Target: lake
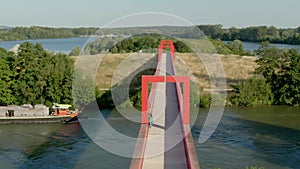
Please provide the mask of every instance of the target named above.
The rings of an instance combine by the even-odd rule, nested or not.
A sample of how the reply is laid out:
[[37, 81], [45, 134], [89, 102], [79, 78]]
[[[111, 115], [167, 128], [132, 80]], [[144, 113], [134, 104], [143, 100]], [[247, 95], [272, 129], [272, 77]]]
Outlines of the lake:
[[[244, 48], [244, 49], [249, 51], [253, 50], [252, 51], [256, 50], [260, 47], [260, 43], [248, 42], [243, 42]], [[300, 53], [300, 45], [295, 45], [283, 44], [279, 44], [269, 43], [271, 44], [269, 45], [274, 47], [288, 49], [293, 48], [299, 51]], [[225, 43], [228, 41], [224, 41]]]
[[[71, 38], [51, 39], [43, 39], [25, 40], [33, 43], [37, 43], [38, 42], [42, 44], [44, 48], [50, 51], [66, 53], [67, 54], [73, 49], [78, 46], [82, 46], [90, 39], [87, 37], [82, 37], [78, 38]], [[8, 50], [10, 49], [17, 44], [20, 44], [26, 41], [24, 40], [20, 41], [0, 41], [0, 47], [2, 47]], [[260, 45], [259, 43], [243, 42], [245, 51], [246, 50], [254, 50], [258, 49]], [[278, 44], [271, 44], [269, 45], [274, 46], [280, 48], [287, 48], [285, 49], [293, 48], [297, 49], [300, 53], [300, 45], [296, 45]]]
[[2, 47], [8, 50], [10, 49], [17, 44], [20, 44], [26, 41], [33, 43], [37, 43], [37, 42], [42, 44], [44, 48], [50, 51], [66, 53], [67, 54], [73, 49], [78, 46], [82, 46], [87, 42], [89, 38], [87, 37], [81, 37], [77, 38], [68, 38], [50, 39], [36, 39], [28, 40], [10, 41], [0, 41], [0, 47]]
[[[265, 106], [263, 107], [235, 108], [226, 108], [222, 119], [215, 132], [209, 140], [203, 144], [198, 143], [198, 138], [207, 114], [207, 109], [200, 109], [196, 122], [192, 128], [192, 132], [201, 168], [206, 169], [211, 169], [220, 167], [222, 169], [244, 169], [251, 166], [264, 167], [264, 169], [292, 169], [299, 168], [300, 164], [300, 107], [274, 106]], [[113, 155], [97, 146], [85, 133], [79, 123], [66, 125], [58, 124], [29, 124], [7, 125], [0, 125], [0, 164], [1, 168], [9, 169], [18, 168], [44, 168], [68, 169], [74, 168], [79, 169], [83, 168], [96, 169], [129, 168], [131, 159]], [[105, 117], [111, 126], [129, 136], [137, 135], [139, 129], [138, 124], [133, 124], [114, 111], [106, 110]]]

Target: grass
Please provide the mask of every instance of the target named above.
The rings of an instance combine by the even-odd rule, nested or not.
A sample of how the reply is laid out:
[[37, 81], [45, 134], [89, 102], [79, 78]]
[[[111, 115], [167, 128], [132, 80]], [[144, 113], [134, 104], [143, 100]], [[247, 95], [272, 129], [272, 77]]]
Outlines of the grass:
[[[85, 69], [92, 67], [97, 67], [97, 72], [95, 82], [97, 86], [101, 89], [111, 88], [112, 83], [112, 79], [116, 71], [122, 62], [125, 62], [129, 57], [138, 59], [140, 61], [129, 61], [125, 64], [130, 64], [129, 68], [133, 66], [133, 65], [137, 67], [151, 58], [154, 54], [140, 53], [121, 53], [123, 54], [118, 54], [96, 55], [101, 59], [101, 63], [98, 67], [94, 59], [89, 60], [91, 56], [81, 56], [81, 58], [86, 57], [85, 62], [82, 67]], [[255, 57], [248, 56], [222, 55], [217, 55], [221, 60], [227, 82], [227, 85], [235, 84], [248, 78], [254, 76], [254, 71], [257, 66], [255, 62]], [[192, 53], [175, 53], [175, 59], [176, 57], [175, 63], [178, 75], [186, 75], [193, 76], [192, 80], [196, 82], [200, 87], [205, 88], [211, 88], [211, 82], [205, 67], [202, 61], [196, 54]], [[214, 62], [209, 60], [210, 58], [204, 55], [200, 56], [205, 59], [208, 58], [206, 67], [215, 67], [217, 66]], [[72, 57], [76, 60], [77, 60], [77, 57]], [[98, 58], [96, 61], [100, 61]]]
[[[254, 76], [254, 71], [257, 66], [255, 62], [255, 57], [228, 55], [230, 56], [220, 55], [216, 55], [220, 58], [222, 65], [224, 71], [227, 83], [227, 85], [235, 84], [239, 82], [247, 79], [250, 77]], [[211, 88], [211, 81], [209, 77], [205, 66], [201, 60], [196, 54], [192, 53], [175, 53], [176, 60], [175, 62], [178, 75], [193, 75], [198, 85], [204, 88]], [[214, 67], [218, 67], [216, 63], [213, 63], [215, 59], [207, 58], [207, 61], [205, 55], [200, 56], [205, 59], [207, 63], [206, 66], [211, 68]], [[214, 75], [211, 76], [214, 78]]]
[[106, 54], [91, 55], [76, 57], [72, 57], [75, 61], [79, 61], [80, 65], [77, 64], [76, 67], [80, 67], [85, 73], [95, 75], [95, 82], [96, 86], [98, 86], [100, 90], [106, 90], [112, 87], [114, 81], [115, 82], [122, 81], [124, 77], [128, 74], [132, 73], [137, 68], [141, 67], [145, 63], [154, 57], [155, 53], [121, 53], [115, 54], [110, 53]]
[[221, 56], [221, 61], [222, 59], [223, 66], [227, 79], [227, 84], [236, 84], [237, 82], [246, 80], [255, 75], [254, 73], [255, 69], [259, 66], [255, 63], [256, 58], [251, 56]]
[[123, 54], [108, 54], [104, 57], [99, 66], [96, 77], [95, 81], [96, 85], [100, 87], [101, 88], [110, 88], [111, 86], [113, 76], [115, 71], [118, 67], [122, 61], [123, 60], [125, 59], [130, 55], [127, 53]]

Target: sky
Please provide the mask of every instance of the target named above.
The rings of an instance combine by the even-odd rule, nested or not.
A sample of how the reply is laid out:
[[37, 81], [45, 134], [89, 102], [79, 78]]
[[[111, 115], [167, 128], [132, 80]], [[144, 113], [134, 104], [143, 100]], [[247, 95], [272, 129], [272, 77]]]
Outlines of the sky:
[[100, 27], [114, 20], [134, 13], [149, 12], [160, 12], [178, 16], [185, 19], [191, 23], [196, 25], [203, 24], [221, 24], [225, 27], [242, 27], [264, 25], [271, 26], [271, 25], [282, 28], [292, 27], [293, 28], [300, 26], [300, 0], [209, 0], [126, 0], [37, 0], [0, 0], [0, 25], [15, 26], [34, 26], [32, 25], [55, 27]]

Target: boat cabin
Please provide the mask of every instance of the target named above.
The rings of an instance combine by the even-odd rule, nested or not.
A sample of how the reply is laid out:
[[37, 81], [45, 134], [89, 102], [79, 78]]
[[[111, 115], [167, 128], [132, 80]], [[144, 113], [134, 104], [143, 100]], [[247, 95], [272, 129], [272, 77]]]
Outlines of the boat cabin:
[[54, 111], [54, 115], [57, 116], [70, 115], [71, 113], [69, 109], [69, 108], [73, 106], [66, 104], [54, 104], [54, 106], [52, 107]]

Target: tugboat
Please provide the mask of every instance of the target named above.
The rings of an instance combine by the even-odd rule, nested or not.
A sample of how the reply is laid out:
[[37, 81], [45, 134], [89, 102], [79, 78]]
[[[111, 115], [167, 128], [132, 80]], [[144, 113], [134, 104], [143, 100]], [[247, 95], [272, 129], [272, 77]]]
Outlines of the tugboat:
[[72, 105], [66, 104], [60, 104], [54, 103], [54, 106], [52, 107], [54, 111], [52, 114], [52, 115], [57, 116], [70, 116], [70, 119], [67, 120], [63, 119], [60, 121], [65, 124], [73, 123], [78, 121], [78, 112], [77, 110], [73, 111], [72, 111], [68, 108], [72, 107]]

